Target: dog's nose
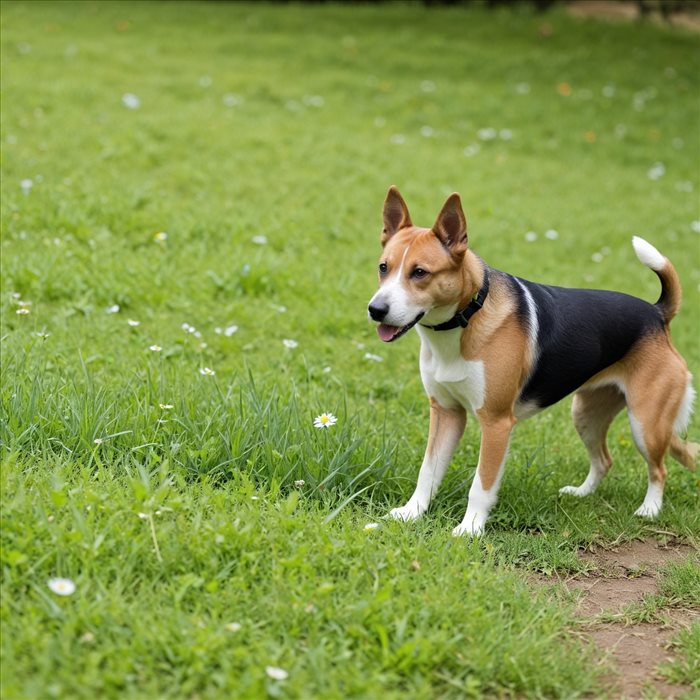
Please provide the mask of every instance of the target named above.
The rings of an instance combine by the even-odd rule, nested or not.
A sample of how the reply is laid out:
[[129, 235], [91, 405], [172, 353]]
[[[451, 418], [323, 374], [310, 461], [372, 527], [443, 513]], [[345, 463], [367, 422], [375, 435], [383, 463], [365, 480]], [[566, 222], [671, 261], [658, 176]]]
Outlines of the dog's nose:
[[371, 318], [375, 321], [381, 322], [386, 316], [389, 310], [389, 305], [385, 303], [379, 302], [371, 302], [368, 307], [369, 314]]

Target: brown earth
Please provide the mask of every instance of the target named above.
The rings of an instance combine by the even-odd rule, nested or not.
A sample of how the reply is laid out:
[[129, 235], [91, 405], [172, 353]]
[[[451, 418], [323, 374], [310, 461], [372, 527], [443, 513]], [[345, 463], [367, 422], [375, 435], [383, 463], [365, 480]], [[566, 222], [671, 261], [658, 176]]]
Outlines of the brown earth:
[[[653, 540], [627, 543], [608, 550], [599, 548], [591, 552], [580, 553], [580, 558], [592, 565], [592, 571], [561, 581], [571, 590], [581, 592], [578, 607], [585, 633], [600, 650], [602, 659], [610, 664], [613, 670], [603, 678], [603, 684], [607, 686], [612, 697], [631, 699], [647, 697], [644, 691], [654, 691], [661, 697], [670, 699], [677, 698], [690, 690], [689, 686], [669, 684], [655, 671], [660, 664], [673, 658], [668, 647], [672, 637], [682, 628], [700, 619], [700, 610], [665, 608], [660, 611], [659, 622], [630, 623], [621, 613], [628, 604], [642, 601], [645, 596], [658, 593], [659, 570], [668, 563], [685, 560], [695, 550], [683, 544], [663, 545]], [[551, 578], [539, 577], [538, 582], [551, 582]]]
[[[582, 17], [594, 17], [612, 21], [638, 21], [643, 19], [638, 3], [633, 0], [572, 0], [567, 8], [570, 15]], [[650, 11], [646, 19], [655, 23], [682, 27], [691, 31], [700, 31], [700, 15], [695, 7], [689, 5], [685, 11], [672, 12], [665, 19], [660, 11], [660, 4], [650, 4]]]

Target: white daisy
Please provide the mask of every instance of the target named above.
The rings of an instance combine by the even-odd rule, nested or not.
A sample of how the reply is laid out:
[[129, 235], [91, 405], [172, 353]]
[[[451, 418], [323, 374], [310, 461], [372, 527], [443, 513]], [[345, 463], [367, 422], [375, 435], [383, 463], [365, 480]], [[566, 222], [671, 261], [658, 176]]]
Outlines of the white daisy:
[[162, 348], [161, 346], [153, 344], [155, 345], [149, 345], [149, 350], [155, 352], [161, 352]]
[[328, 428], [337, 423], [337, 418], [331, 413], [323, 413], [314, 419], [314, 427], [319, 428]]
[[537, 233], [533, 231], [530, 231], [525, 234], [525, 240], [529, 242], [533, 242], [537, 240]]
[[238, 632], [241, 628], [241, 624], [237, 622], [232, 622], [225, 625], [225, 629], [228, 631], [233, 632]]
[[379, 527], [379, 523], [375, 523], [371, 522], [373, 523], [368, 523], [362, 528], [366, 531], [371, 531], [378, 528]]
[[199, 369], [199, 373], [204, 376], [213, 376], [215, 375], [215, 371], [208, 367], [203, 367]]
[[298, 347], [298, 342], [292, 339], [283, 339], [283, 343], [284, 347], [289, 349], [293, 349]]
[[24, 179], [20, 181], [20, 186], [22, 190], [22, 192], [26, 195], [28, 195], [31, 190], [33, 186], [33, 181], [30, 179]]
[[308, 105], [319, 108], [325, 106], [325, 100], [322, 96], [318, 95], [308, 95], [303, 97], [303, 102]]
[[240, 329], [237, 325], [229, 325], [224, 329], [223, 333], [226, 337], [230, 337]]
[[16, 314], [19, 315], [26, 315], [30, 314], [30, 309], [25, 307], [16, 310]]
[[479, 129], [477, 133], [478, 137], [482, 140], [492, 140], [497, 137], [497, 133], [496, 129], [491, 127]]
[[97, 445], [101, 445], [103, 443], [103, 439], [101, 438], [95, 438], [93, 442]]
[[265, 669], [267, 676], [273, 680], [282, 681], [287, 679], [289, 675], [287, 671], [281, 668], [271, 666], [267, 666]]
[[131, 93], [125, 93], [122, 97], [122, 103], [128, 108], [133, 110], [137, 109], [141, 106], [141, 102], [139, 98], [135, 94]]
[[159, 406], [162, 410], [169, 410], [173, 408], [174, 407], [172, 404], [168, 404], [160, 403]]
[[648, 178], [655, 181], [663, 177], [666, 171], [664, 164], [660, 162], [655, 162], [652, 166], [647, 173]]
[[114, 304], [106, 308], [105, 313], [110, 314], [114, 314], [119, 312], [120, 311], [120, 307], [118, 304]]
[[154, 241], [157, 243], [163, 243], [167, 240], [168, 236], [167, 232], [162, 231], [154, 234]]
[[67, 578], [60, 578], [52, 578], [48, 580], [48, 586], [53, 593], [62, 596], [70, 596], [76, 591], [76, 585], [72, 580]]
[[365, 359], [376, 362], [383, 362], [383, 357], [382, 357], [378, 355], [367, 352], [366, 354], [365, 352], [364, 359]]
[[557, 240], [559, 236], [558, 232], [554, 229], [550, 229], [545, 232], [545, 237], [550, 240]]
[[140, 321], [130, 319], [127, 320], [128, 325], [132, 327], [136, 327], [140, 325]]
[[304, 479], [294, 480], [294, 486], [297, 487], [303, 487], [305, 484], [306, 483]]
[[233, 107], [242, 104], [244, 100], [241, 96], [234, 93], [227, 93], [223, 95], [222, 100], [223, 104], [227, 107]]
[[252, 237], [252, 242], [257, 245], [266, 245], [268, 241], [267, 237], [264, 235], [257, 235]]

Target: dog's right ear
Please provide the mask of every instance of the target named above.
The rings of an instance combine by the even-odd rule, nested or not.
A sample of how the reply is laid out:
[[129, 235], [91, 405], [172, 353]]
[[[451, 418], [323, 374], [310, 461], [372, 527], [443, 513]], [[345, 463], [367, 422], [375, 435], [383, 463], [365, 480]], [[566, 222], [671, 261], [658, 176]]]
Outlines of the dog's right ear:
[[401, 195], [396, 187], [392, 185], [389, 189], [385, 200], [383, 212], [383, 228], [381, 236], [381, 244], [382, 248], [394, 234], [401, 229], [412, 225], [409, 212], [406, 204]]

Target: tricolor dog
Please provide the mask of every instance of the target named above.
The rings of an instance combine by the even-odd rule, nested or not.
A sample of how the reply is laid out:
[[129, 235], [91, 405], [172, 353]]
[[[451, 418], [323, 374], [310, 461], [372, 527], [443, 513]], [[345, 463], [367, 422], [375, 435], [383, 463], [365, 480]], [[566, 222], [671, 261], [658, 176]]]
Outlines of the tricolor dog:
[[590, 471], [581, 486], [565, 486], [560, 493], [584, 496], [594, 492], [612, 464], [605, 436], [614, 417], [626, 406], [635, 444], [648, 465], [648, 490], [637, 515], [652, 518], [660, 512], [667, 469], [663, 463], [667, 452], [687, 468], [693, 469], [700, 446], [683, 441], [679, 435], [687, 428], [695, 395], [687, 365], [670, 341], [669, 324], [679, 308], [682, 293], [678, 276], [671, 262], [645, 240], [635, 237], [632, 243], [638, 259], [660, 277], [662, 292], [655, 305], [619, 292], [568, 288], [537, 284], [491, 268], [468, 248], [466, 221], [458, 194], [449, 196], [431, 229], [413, 226], [406, 204], [396, 188], [390, 188], [384, 205], [379, 268], [380, 287], [368, 305], [370, 318], [378, 323], [378, 336], [385, 342], [395, 341], [415, 326], [421, 340], [420, 373], [431, 404], [429, 436], [415, 491], [405, 505], [390, 512], [395, 519], [414, 520], [424, 513], [435, 495], [465, 427], [467, 411], [477, 416], [482, 434], [478, 465], [470, 491], [466, 514], [452, 534], [480, 535], [495, 502], [514, 425], [574, 392], [572, 419], [590, 457]]

